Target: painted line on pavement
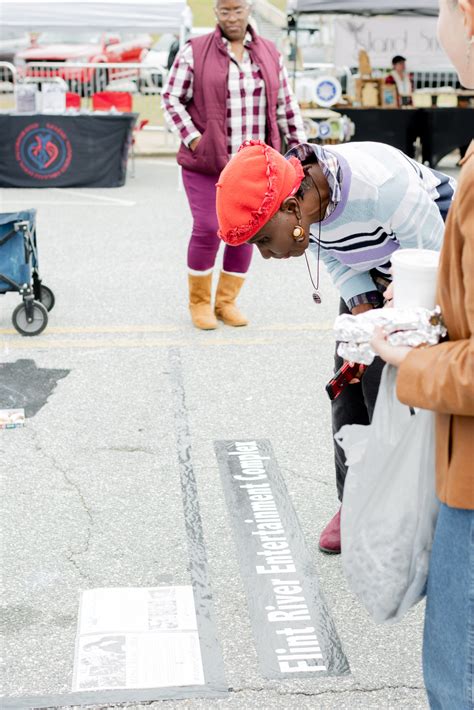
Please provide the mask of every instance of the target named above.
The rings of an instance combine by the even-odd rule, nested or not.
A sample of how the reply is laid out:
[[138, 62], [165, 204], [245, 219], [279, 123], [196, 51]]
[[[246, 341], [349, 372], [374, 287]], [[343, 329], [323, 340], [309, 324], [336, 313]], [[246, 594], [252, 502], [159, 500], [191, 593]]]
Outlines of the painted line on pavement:
[[269, 440], [240, 439], [215, 442], [215, 449], [228, 510], [232, 525], [261, 671], [264, 677], [270, 679], [292, 678], [297, 679], [349, 674], [350, 669], [333, 621], [321, 590], [313, 560], [307, 547], [299, 521]]
[[22, 205], [26, 203], [30, 206], [33, 202], [35, 207], [44, 205], [67, 206], [85, 206], [108, 207], [127, 207], [136, 205], [136, 202], [131, 202], [127, 204], [119, 204], [90, 202], [83, 201], [43, 200], [31, 198], [27, 199], [14, 199], [11, 198], [2, 202], [2, 207], [6, 207], [6, 204], [11, 205]]
[[84, 197], [101, 202], [112, 203], [116, 205], [131, 206], [135, 205], [137, 203], [134, 201], [128, 200], [121, 198], [103, 195], [99, 195], [88, 191], [83, 191], [83, 189], [79, 192], [71, 189], [63, 188], [52, 188], [58, 193], [80, 197]]
[[[186, 326], [179, 326], [168, 324], [159, 325], [149, 324], [125, 324], [121, 325], [76, 326], [62, 327], [48, 326], [47, 330], [42, 334], [43, 338], [50, 335], [61, 334], [116, 334], [149, 333], [190, 332], [190, 327]], [[251, 326], [245, 331], [241, 331], [241, 337], [246, 337], [248, 333], [253, 334], [259, 331], [327, 331], [332, 329], [332, 323], [328, 322], [318, 323], [309, 323], [295, 324], [280, 323], [258, 326]], [[12, 328], [0, 328], [0, 334], [7, 335], [17, 335], [17, 331]], [[214, 336], [210, 333], [207, 335], [212, 338]]]
[[288, 323], [273, 324], [265, 326], [260, 326], [260, 329], [264, 331], [284, 331], [288, 332], [299, 331], [328, 331], [333, 329], [333, 322], [329, 322], [294, 324], [293, 323], [287, 324]]
[[[44, 336], [56, 334], [105, 334], [109, 333], [114, 334], [175, 332], [182, 331], [185, 329], [174, 325], [142, 325], [138, 325], [84, 326], [56, 327], [53, 326], [48, 328]], [[13, 328], [0, 329], [0, 334], [17, 334], [17, 331]]]
[[170, 376], [173, 391], [175, 431], [185, 526], [188, 548], [190, 577], [193, 590], [205, 682], [209, 686], [222, 693], [229, 690], [226, 681], [221, 647], [218, 637], [208, 566], [208, 562], [201, 517], [197, 485], [193, 466], [192, 447], [180, 349], [171, 347], [169, 354]]
[[157, 349], [169, 347], [183, 347], [206, 348], [236, 346], [242, 347], [276, 345], [286, 342], [294, 342], [294, 339], [289, 337], [283, 338], [260, 338], [222, 339], [211, 341], [201, 341], [193, 339], [172, 340], [147, 338], [138, 340], [125, 338], [118, 340], [111, 340], [99, 339], [95, 340], [79, 339], [34, 341], [30, 338], [16, 341], [12, 340], [3, 343], [3, 351], [16, 350], [45, 350], [68, 349], [84, 350], [91, 349]]
[[[101, 349], [155, 349], [171, 347], [211, 347], [275, 345], [280, 343], [293, 341], [291, 334], [297, 332], [304, 334], [318, 333], [323, 335], [332, 330], [332, 324], [324, 323], [315, 323], [295, 324], [271, 324], [267, 326], [249, 328], [246, 332], [240, 332], [233, 337], [222, 337], [216, 333], [205, 335], [196, 332], [194, 337], [153, 338], [148, 336], [161, 333], [170, 334], [190, 333], [190, 328], [170, 325], [133, 325], [70, 327], [66, 328], [52, 327], [38, 338], [31, 337], [21, 338], [13, 328], [0, 329], [0, 335], [9, 336], [0, 340], [4, 353], [10, 350]], [[88, 335], [109, 335], [124, 336], [117, 338], [98, 337], [94, 338], [73, 337], [69, 338], [58, 338], [57, 335]], [[135, 334], [143, 334], [142, 338], [126, 337]], [[268, 333], [276, 333], [275, 337], [269, 337]]]
[[176, 161], [171, 161], [166, 159], [156, 158], [149, 158], [145, 160], [150, 163], [154, 163], [161, 166], [179, 168], [179, 167]]

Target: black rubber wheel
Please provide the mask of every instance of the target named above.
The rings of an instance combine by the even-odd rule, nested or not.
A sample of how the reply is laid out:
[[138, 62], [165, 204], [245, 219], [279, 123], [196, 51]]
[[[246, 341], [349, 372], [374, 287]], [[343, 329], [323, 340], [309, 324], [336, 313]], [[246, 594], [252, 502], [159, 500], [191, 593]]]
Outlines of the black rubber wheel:
[[45, 308], [48, 312], [52, 310], [55, 304], [55, 298], [54, 294], [50, 288], [42, 284], [41, 283], [40, 290], [40, 301]]
[[43, 304], [35, 301], [33, 304], [33, 318], [32, 322], [28, 322], [26, 314], [26, 307], [24, 303], [18, 305], [13, 312], [12, 317], [12, 321], [15, 328], [21, 335], [28, 336], [32, 336], [40, 334], [46, 327], [48, 322], [48, 312]]

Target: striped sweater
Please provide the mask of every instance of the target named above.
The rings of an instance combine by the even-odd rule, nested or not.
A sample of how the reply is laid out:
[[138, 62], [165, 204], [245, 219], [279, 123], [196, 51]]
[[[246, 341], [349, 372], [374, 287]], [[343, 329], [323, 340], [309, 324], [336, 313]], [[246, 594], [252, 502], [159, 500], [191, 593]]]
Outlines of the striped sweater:
[[[373, 142], [356, 142], [324, 148], [313, 144], [303, 144], [289, 152], [301, 158], [313, 153], [328, 179], [331, 195], [331, 204], [321, 224], [321, 257], [343, 299], [352, 307], [359, 295], [375, 291], [377, 287], [374, 277], [390, 278], [389, 274], [391, 254], [399, 248], [423, 248], [439, 250], [442, 243], [445, 218], [455, 190], [455, 181], [446, 175], [419, 164], [391, 146]], [[312, 224], [309, 249], [316, 255], [318, 250], [318, 224]]]

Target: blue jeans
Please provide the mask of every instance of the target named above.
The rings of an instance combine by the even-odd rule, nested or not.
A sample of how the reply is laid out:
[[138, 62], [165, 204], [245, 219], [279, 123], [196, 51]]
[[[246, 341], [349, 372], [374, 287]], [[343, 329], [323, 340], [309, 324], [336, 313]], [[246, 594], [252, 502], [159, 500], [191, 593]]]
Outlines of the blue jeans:
[[474, 710], [474, 510], [454, 509], [442, 503], [437, 523], [428, 578], [423, 650], [423, 664], [424, 678], [431, 710]]

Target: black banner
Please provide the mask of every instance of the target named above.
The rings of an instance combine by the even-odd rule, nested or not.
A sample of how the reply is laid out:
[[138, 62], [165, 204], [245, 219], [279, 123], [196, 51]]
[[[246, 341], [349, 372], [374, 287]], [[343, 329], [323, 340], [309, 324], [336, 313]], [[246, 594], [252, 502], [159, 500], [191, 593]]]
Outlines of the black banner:
[[89, 115], [17, 114], [0, 114], [0, 187], [116, 187], [125, 184], [128, 152], [131, 141], [131, 133], [136, 120], [137, 114]]

